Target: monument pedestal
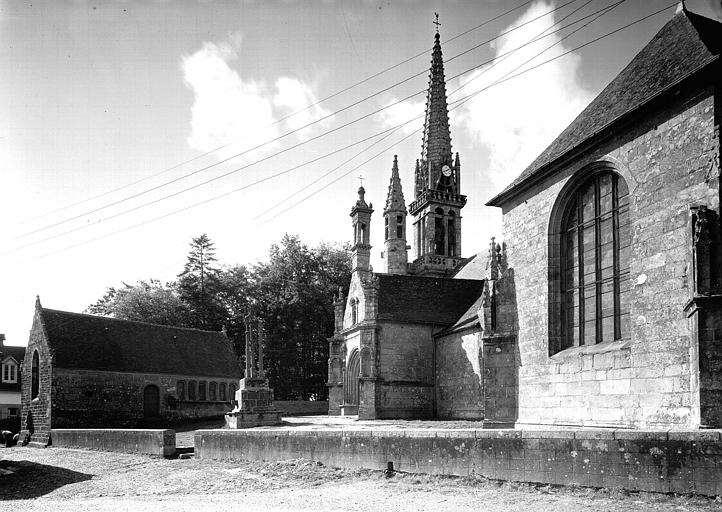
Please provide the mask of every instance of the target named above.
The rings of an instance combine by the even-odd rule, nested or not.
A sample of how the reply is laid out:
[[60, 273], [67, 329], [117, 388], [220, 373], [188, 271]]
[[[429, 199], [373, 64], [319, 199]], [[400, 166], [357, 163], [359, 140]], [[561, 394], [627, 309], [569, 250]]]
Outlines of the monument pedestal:
[[281, 412], [277, 410], [273, 404], [273, 392], [270, 388], [267, 379], [245, 378], [240, 381], [240, 385], [236, 393], [237, 407], [225, 415], [226, 427], [234, 429], [276, 425], [281, 423]]

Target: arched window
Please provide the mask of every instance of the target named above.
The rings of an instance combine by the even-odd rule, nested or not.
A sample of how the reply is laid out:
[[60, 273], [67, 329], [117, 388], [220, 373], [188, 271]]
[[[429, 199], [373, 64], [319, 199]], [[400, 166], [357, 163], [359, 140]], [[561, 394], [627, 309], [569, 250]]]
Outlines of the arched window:
[[35, 350], [32, 357], [31, 378], [31, 399], [37, 398], [39, 394], [39, 355], [37, 350]]
[[434, 239], [434, 250], [435, 254], [440, 255], [444, 255], [445, 244], [444, 221], [444, 211], [440, 208], [436, 208], [435, 210]]
[[575, 346], [588, 345], [627, 338], [629, 334], [629, 266], [631, 241], [628, 190], [623, 178], [608, 169], [593, 175], [579, 186], [569, 195], [559, 228], [559, 267], [560, 314], [561, 318], [559, 350]]
[[200, 401], [205, 401], [206, 399], [206, 383], [205, 381], [201, 381], [198, 385], [198, 397]]
[[219, 398], [220, 400], [225, 402], [226, 400], [226, 385], [225, 383], [221, 383], [219, 386]]
[[236, 400], [235, 399], [236, 389], [237, 389], [235, 384], [230, 384], [229, 387], [229, 392], [230, 396], [229, 400], [232, 401]]
[[210, 382], [209, 385], [209, 400], [212, 401], [216, 401], [217, 399], [217, 395], [216, 390], [217, 392], [217, 386], [216, 382]]
[[197, 400], [196, 399], [196, 382], [194, 381], [190, 381], [189, 380], [187, 389], [188, 395], [188, 400], [193, 401]]
[[384, 219], [385, 225], [385, 240], [388, 240], [389, 238], [389, 219], [387, 215]]
[[185, 400], [185, 393], [186, 389], [185, 382], [184, 380], [179, 380], [178, 382], [177, 380], [176, 388], [178, 400]]
[[456, 234], [455, 213], [453, 210], [449, 210], [449, 217], [447, 223], [447, 237], [448, 241], [447, 246], [447, 255], [452, 257], [456, 257]]
[[346, 371], [344, 377], [344, 403], [346, 404], [357, 405], [359, 400], [359, 390], [360, 362], [359, 351], [355, 348], [350, 355], [346, 367]]
[[404, 220], [402, 215], [398, 215], [396, 218], [396, 237], [400, 239], [404, 239]]
[[359, 302], [357, 298], [353, 298], [351, 301], [351, 321], [352, 325], [355, 325], [358, 321], [358, 302]]

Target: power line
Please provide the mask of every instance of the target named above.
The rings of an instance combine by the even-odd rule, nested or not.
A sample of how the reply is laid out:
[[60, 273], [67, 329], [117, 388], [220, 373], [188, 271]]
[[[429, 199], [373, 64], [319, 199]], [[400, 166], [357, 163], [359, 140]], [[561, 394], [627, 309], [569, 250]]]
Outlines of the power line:
[[[592, 23], [602, 16], [606, 14], [626, 1], [627, 0], [619, 0], [618, 2], [593, 13], [592, 15], [597, 14], [599, 15], [585, 25], [566, 35], [558, 41], [544, 49], [526, 61], [519, 65], [485, 88], [484, 90], [502, 81], [502, 79], [519, 69], [534, 59], [541, 55], [554, 46], [558, 44], [578, 31]], [[327, 184], [285, 209], [277, 213], [263, 222], [267, 223], [295, 207], [339, 180], [346, 176], [360, 167], [358, 166], [353, 168]], [[538, 41], [541, 35], [557, 24], [587, 6], [592, 0], [588, 0], [586, 3], [550, 27], [541, 32], [527, 43], [529, 44]], [[476, 91], [478, 92], [451, 103], [457, 103], [449, 110], [452, 111], [464, 104], [481, 91]], [[320, 178], [312, 183], [304, 187], [299, 191], [291, 195], [291, 197], [310, 187], [313, 183], [318, 182]], [[472, 82], [470, 81], [460, 86], [449, 94], [453, 94]], [[497, 64], [498, 60], [495, 60], [493, 65], [483, 71], [487, 71]], [[377, 156], [378, 154], [361, 164], [364, 165]], [[338, 167], [328, 173], [324, 174], [321, 179], [337, 169]], [[476, 75], [472, 80], [477, 78], [482, 75]], [[419, 133], [419, 129], [412, 133]], [[405, 139], [403, 139], [395, 144], [398, 144]], [[507, 53], [504, 58], [508, 57]], [[414, 119], [424, 116], [420, 116]]]
[[[380, 139], [367, 146], [340, 164], [333, 168], [295, 192], [256, 215], [252, 220], [257, 220], [279, 206], [320, 181], [356, 158], [369, 150], [376, 145], [382, 142], [405, 126], [405, 124], [393, 128], [392, 131]], [[420, 116], [408, 121], [406, 124], [420, 118]]]
[[[103, 239], [177, 214], [243, 190], [296, 169], [310, 162], [306, 162], [292, 168], [224, 193], [184, 207], [154, 218], [100, 236], [35, 257], [26, 259], [30, 261], [43, 258]], [[676, 6], [676, 2], [650, 14], [587, 42], [520, 72], [497, 81], [482, 89], [459, 99], [455, 103], [467, 100], [494, 86], [527, 73], [543, 65], [554, 61], [582, 48], [606, 38]], [[405, 124], [409, 121], [388, 129], [363, 140], [362, 142]], [[325, 156], [314, 159], [317, 160]]]
[[[256, 220], [285, 202], [311, 187], [319, 181], [331, 174], [361, 154], [380, 141], [377, 142], [358, 153], [338, 166], [337, 166], [303, 187], [254, 217], [254, 220]], [[538, 34], [527, 43], [530, 44], [536, 41], [547, 31], [570, 17], [591, 3], [594, 0], [587, 0], [587, 2], [570, 13], [543, 31]], [[500, 61], [498, 58], [494, 60], [491, 66], [482, 71], [482, 73], [473, 78], [467, 83], [460, 86], [449, 94], [453, 94], [467, 85], [472, 81], [491, 69], [506, 58], [510, 56], [512, 52], [508, 52]], [[268, 222], [288, 210], [287, 209], [273, 216], [265, 222]], [[615, 4], [613, 4], [612, 8], [617, 6], [627, 0], [620, 0]], [[610, 7], [606, 7], [595, 12], [605, 11]], [[408, 121], [409, 122], [423, 117], [423, 115]], [[307, 196], [304, 200], [313, 195], [312, 193], [311, 196]], [[316, 192], [323, 190], [324, 187]], [[347, 176], [345, 174], [340, 177]]]
[[[352, 168], [302, 199], [296, 202], [265, 220], [264, 223], [267, 223], [292, 209], [340, 180], [349, 174], [357, 170], [394, 147], [397, 146], [412, 136], [418, 134], [422, 129], [418, 129], [408, 134], [401, 139]], [[414, 118], [406, 123], [417, 119], [419, 118]]]
[[[240, 138], [220, 146], [143, 178], [76, 202], [44, 213], [20, 222], [26, 223], [54, 214], [125, 189], [166, 173], [226, 148], [240, 141]], [[281, 118], [268, 125], [270, 127], [281, 123], [327, 101], [374, 79], [415, 59], [428, 54], [429, 48], [418, 53], [350, 85]], [[496, 16], [458, 34], [446, 40], [448, 43], [485, 26], [521, 8], [530, 4], [535, 0], [528, 0]]]
[[[139, 197], [205, 171], [243, 155], [264, 147], [350, 109], [400, 85], [427, 73], [428, 68], [420, 72], [408, 77], [324, 116], [291, 131], [226, 158], [150, 188], [96, 208], [19, 235], [15, 239], [20, 239], [87, 216]], [[270, 156], [273, 157], [356, 123], [424, 92], [424, 89], [375, 111], [322, 133]], [[556, 11], [579, 0], [571, 0], [556, 8], [546, 12], [530, 20], [481, 43], [472, 48], [476, 49]], [[185, 191], [191, 190], [244, 169], [249, 166], [242, 167], [208, 180], [198, 185], [186, 188]], [[467, 50], [446, 60], [449, 62], [471, 50]], [[474, 67], [461, 73], [463, 74], [479, 66]], [[251, 164], [258, 163], [267, 159], [265, 158]], [[177, 194], [172, 194], [164, 198], [172, 197]], [[487, 61], [481, 65], [491, 62]], [[461, 75], [455, 75], [453, 78]]]

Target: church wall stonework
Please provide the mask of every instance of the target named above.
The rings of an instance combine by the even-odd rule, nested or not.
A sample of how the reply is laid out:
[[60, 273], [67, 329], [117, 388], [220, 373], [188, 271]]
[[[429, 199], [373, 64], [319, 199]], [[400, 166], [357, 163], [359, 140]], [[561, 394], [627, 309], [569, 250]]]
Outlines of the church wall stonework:
[[[53, 428], [136, 427], [142, 422], [144, 410], [144, 388], [149, 385], [158, 386], [160, 395], [159, 406], [160, 418], [167, 421], [221, 416], [232, 408], [231, 400], [234, 398], [227, 394], [227, 400], [210, 400], [208, 393], [209, 383], [225, 384], [228, 391], [231, 385], [238, 386], [238, 380], [197, 376], [179, 376], [164, 374], [130, 373], [67, 369], [54, 369], [53, 374], [52, 402]], [[176, 384], [178, 380], [201, 382], [206, 382], [206, 400], [177, 400]]]
[[[30, 436], [26, 441], [36, 443], [46, 444], [50, 441], [51, 419], [51, 412], [50, 399], [52, 383], [52, 372], [51, 355], [43, 331], [39, 315], [36, 312], [25, 356], [22, 363], [21, 398], [22, 407], [21, 414], [21, 429], [23, 438]], [[38, 355], [39, 369], [39, 379], [38, 396], [31, 400], [32, 384], [32, 368], [33, 354], [37, 351]]]
[[[662, 105], [658, 101], [654, 114], [646, 116], [580, 156], [503, 208], [503, 229], [508, 250], [508, 265], [515, 270], [519, 328], [519, 423], [646, 427], [697, 427], [700, 423], [696, 340], [683, 308], [692, 296], [690, 206], [704, 205], [719, 213], [719, 178], [713, 162], [719, 162], [719, 132], [715, 132], [714, 91], [711, 87], [703, 90], [684, 91]], [[632, 243], [630, 267], [631, 339], [565, 350], [549, 357], [549, 297], [548, 272], [550, 215], [564, 184], [582, 168], [596, 161], [608, 161], [626, 181], [629, 188]]]
[[480, 420], [484, 418], [483, 359], [483, 344], [480, 331], [464, 331], [451, 333], [436, 339], [436, 417], [447, 419], [469, 419]]
[[427, 418], [433, 416], [433, 394], [434, 386], [432, 326], [395, 323], [379, 323], [377, 332], [378, 340], [378, 379], [376, 407], [378, 417], [411, 418]]

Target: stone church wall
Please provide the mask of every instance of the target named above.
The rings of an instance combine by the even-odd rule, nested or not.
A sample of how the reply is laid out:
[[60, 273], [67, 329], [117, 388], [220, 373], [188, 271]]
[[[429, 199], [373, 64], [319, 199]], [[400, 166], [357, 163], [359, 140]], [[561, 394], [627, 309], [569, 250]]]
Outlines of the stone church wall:
[[[143, 422], [144, 408], [144, 388], [149, 385], [158, 386], [160, 393], [160, 418], [164, 423], [178, 420], [220, 416], [232, 409], [230, 390], [230, 384], [238, 386], [238, 380], [192, 376], [178, 376], [163, 374], [132, 373], [66, 369], [55, 369], [53, 375], [52, 402], [53, 428], [85, 428], [100, 427], [119, 428], [126, 427], [131, 428], [139, 426]], [[177, 400], [176, 386], [177, 380], [206, 382], [206, 400]], [[208, 386], [209, 382], [226, 383], [227, 400], [208, 400]]]
[[[37, 312], [33, 323], [25, 356], [22, 363], [21, 396], [21, 425], [22, 437], [29, 442], [47, 444], [50, 437], [51, 422], [50, 393], [52, 382], [52, 371], [50, 354], [39, 323]], [[35, 399], [31, 399], [32, 383], [32, 363], [34, 351], [38, 351], [39, 373], [39, 382], [38, 395]]]
[[484, 418], [483, 362], [481, 332], [477, 330], [456, 332], [436, 339], [436, 414], [439, 419], [467, 419], [480, 420]]
[[[712, 163], [719, 155], [719, 132], [715, 135], [713, 89], [698, 91], [687, 91], [656, 103], [654, 111], [586, 153], [503, 208], [503, 224], [509, 267], [515, 269], [519, 327], [519, 423], [528, 423], [644, 427], [696, 427], [700, 423], [698, 398], [694, 385], [697, 380], [697, 346], [683, 308], [692, 295], [690, 206], [703, 205], [719, 213], [719, 181]], [[629, 186], [632, 242], [631, 270], [631, 340], [566, 350], [549, 357], [548, 234], [551, 210], [563, 186], [578, 170], [594, 161], [610, 161]]]
[[428, 418], [433, 416], [433, 401], [434, 387], [432, 326], [424, 325], [380, 323], [378, 331], [378, 378], [376, 392], [376, 409], [378, 418]]

